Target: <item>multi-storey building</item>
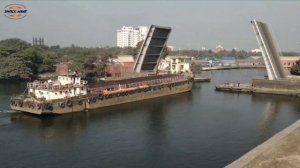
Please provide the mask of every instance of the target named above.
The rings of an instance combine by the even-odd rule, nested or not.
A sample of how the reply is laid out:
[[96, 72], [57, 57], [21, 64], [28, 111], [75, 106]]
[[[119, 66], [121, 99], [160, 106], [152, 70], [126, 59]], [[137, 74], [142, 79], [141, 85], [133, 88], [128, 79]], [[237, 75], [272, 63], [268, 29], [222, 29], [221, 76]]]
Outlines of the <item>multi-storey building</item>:
[[140, 26], [136, 27], [137, 28], [124, 26], [121, 29], [117, 30], [117, 46], [120, 47], [136, 47], [137, 43], [141, 41], [142, 40], [144, 40], [146, 36], [148, 31], [148, 27], [144, 26]]
[[224, 49], [221, 45], [219, 45], [214, 49], [214, 53], [218, 53], [225, 50]]
[[163, 60], [161, 60], [160, 65], [159, 63], [158, 69], [162, 71], [166, 71], [172, 74], [176, 74], [188, 72], [191, 72], [191, 62], [193, 61], [193, 57], [185, 56], [168, 56]]

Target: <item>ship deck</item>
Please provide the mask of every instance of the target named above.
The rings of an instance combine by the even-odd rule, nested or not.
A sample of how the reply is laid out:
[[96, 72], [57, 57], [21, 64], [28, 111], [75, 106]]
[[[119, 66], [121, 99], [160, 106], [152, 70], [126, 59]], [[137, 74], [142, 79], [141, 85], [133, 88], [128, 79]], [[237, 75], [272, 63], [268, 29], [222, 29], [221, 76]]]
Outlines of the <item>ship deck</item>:
[[91, 88], [95, 88], [101, 86], [108, 86], [122, 84], [134, 83], [146, 81], [160, 79], [168, 78], [173, 77], [179, 76], [181, 75], [169, 74], [162, 74], [164, 75], [159, 75], [143, 76], [128, 78], [117, 79], [111, 80], [103, 80], [96, 83], [90, 83], [88, 87]]

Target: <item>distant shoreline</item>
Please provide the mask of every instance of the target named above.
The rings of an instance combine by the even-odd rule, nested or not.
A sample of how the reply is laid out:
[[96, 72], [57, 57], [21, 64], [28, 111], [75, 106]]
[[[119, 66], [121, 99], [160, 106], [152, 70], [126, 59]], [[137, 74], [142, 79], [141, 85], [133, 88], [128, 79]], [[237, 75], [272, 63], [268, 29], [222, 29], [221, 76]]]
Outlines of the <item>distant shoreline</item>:
[[224, 70], [239, 69], [265, 69], [265, 66], [236, 66], [232, 67], [202, 67], [202, 71], [218, 70]]

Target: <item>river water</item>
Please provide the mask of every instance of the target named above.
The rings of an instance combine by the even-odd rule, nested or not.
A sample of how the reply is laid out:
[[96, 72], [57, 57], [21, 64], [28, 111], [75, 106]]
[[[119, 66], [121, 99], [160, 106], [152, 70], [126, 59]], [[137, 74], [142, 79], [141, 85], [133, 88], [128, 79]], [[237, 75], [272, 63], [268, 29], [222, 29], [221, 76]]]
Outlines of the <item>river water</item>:
[[195, 84], [192, 92], [137, 102], [86, 112], [56, 116], [37, 117], [37, 116], [13, 112], [9, 108], [9, 99], [11, 95], [20, 93], [24, 90], [25, 84], [0, 84], [0, 163], [3, 168], [10, 167], [17, 168], [22, 167], [53, 168], [68, 167], [72, 168], [111, 167], [123, 168], [142, 167], [156, 168], [223, 167], [241, 156], [276, 133], [285, 128], [300, 118], [300, 98], [259, 94], [245, 94], [218, 92], [213, 89], [215, 85], [227, 82], [250, 82], [252, 78], [261, 78], [266, 74], [265, 70], [231, 70], [204, 72], [203, 75], [213, 78], [210, 83], [199, 83]]

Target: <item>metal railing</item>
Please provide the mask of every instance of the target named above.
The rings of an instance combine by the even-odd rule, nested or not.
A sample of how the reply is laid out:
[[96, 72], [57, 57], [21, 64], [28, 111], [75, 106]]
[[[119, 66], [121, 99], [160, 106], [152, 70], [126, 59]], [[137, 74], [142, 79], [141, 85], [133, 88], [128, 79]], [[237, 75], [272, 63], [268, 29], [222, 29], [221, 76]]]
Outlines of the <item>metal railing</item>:
[[146, 85], [147, 87], [150, 86], [163, 85], [165, 84], [178, 82], [187, 81], [187, 78], [183, 76], [177, 76], [173, 77], [170, 77], [161, 79], [157, 79], [149, 80], [141, 82], [136, 82], [125, 84], [120, 84], [108, 86], [95, 88], [91, 88], [90, 91], [93, 94], [97, 94], [107, 91], [120, 91], [133, 88], [137, 88], [136, 89], [145, 87]]
[[38, 89], [55, 90], [61, 90], [68, 89], [76, 87], [82, 87], [87, 84], [87, 81], [85, 81], [81, 80], [80, 83], [72, 83], [63, 85], [57, 82], [47, 82], [39, 81], [31, 82], [27, 83], [27, 88], [32, 89]]

